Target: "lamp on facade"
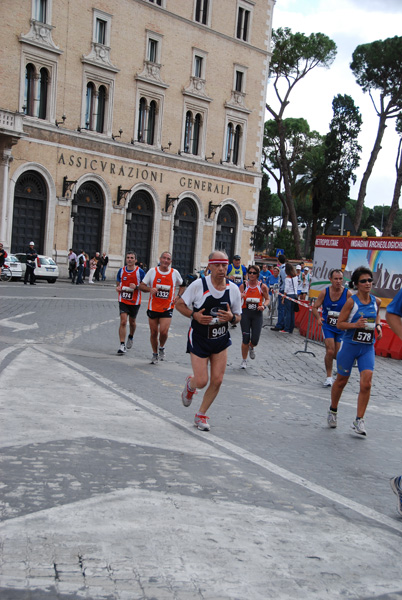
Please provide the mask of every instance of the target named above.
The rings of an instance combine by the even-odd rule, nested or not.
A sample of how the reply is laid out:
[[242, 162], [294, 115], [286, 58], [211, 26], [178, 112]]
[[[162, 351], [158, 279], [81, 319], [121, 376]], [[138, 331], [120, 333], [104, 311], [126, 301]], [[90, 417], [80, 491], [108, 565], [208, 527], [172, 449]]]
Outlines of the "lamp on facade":
[[216, 232], [219, 233], [222, 231], [222, 226], [221, 224], [217, 224], [216, 227]]
[[171, 197], [170, 194], [168, 194], [166, 195], [165, 208], [165, 212], [168, 212], [169, 207], [173, 205], [175, 201], [179, 200], [179, 197]]
[[78, 212], [78, 204], [76, 199], [74, 198], [71, 203], [71, 218], [74, 222], [76, 216]]
[[128, 211], [127, 209], [125, 221], [126, 225], [129, 225], [132, 219], [132, 213], [129, 209]]
[[62, 196], [65, 198], [70, 198], [75, 184], [77, 183], [77, 180], [68, 180], [67, 176], [66, 175], [63, 179], [63, 185]]
[[121, 201], [124, 200], [124, 204], [126, 201], [128, 196], [131, 191], [131, 189], [122, 189], [122, 188], [119, 184], [117, 192], [117, 197], [116, 206], [120, 206]]
[[179, 229], [180, 221], [178, 217], [176, 217], [174, 221], [174, 225], [173, 229], [175, 232]]
[[213, 204], [212, 201], [209, 201], [208, 208], [208, 218], [211, 218], [211, 214], [214, 213], [216, 213], [216, 211], [220, 206], [220, 204]]
[[83, 127], [79, 126], [77, 129], [78, 132], [80, 132], [84, 130], [89, 130], [89, 122], [88, 120], [85, 124], [85, 127]]
[[58, 128], [61, 123], [63, 126], [66, 119], [67, 118], [65, 114], [63, 114], [61, 120], [62, 121], [55, 120], [55, 124]]
[[230, 163], [230, 154], [228, 154], [226, 158], [226, 160], [222, 160], [221, 158], [220, 163], [220, 164], [229, 163]]
[[256, 164], [255, 161], [252, 161], [251, 165], [244, 166], [244, 169], [254, 168], [255, 164]]
[[215, 155], [215, 152], [211, 152], [211, 156], [207, 157], [205, 157], [205, 160], [208, 161], [213, 159]]

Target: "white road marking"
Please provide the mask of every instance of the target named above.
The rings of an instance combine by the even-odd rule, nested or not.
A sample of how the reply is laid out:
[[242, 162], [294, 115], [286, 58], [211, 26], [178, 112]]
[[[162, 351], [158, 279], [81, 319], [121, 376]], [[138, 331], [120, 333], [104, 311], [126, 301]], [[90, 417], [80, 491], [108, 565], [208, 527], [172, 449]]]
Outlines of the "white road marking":
[[18, 331], [34, 329], [38, 329], [38, 324], [36, 323], [30, 325], [19, 323], [14, 322], [14, 319], [17, 319], [34, 314], [36, 313], [31, 311], [32, 312], [23, 313], [18, 315], [14, 315], [12, 318], [8, 318], [0, 320], [0, 326], [12, 328], [14, 332]]
[[103, 376], [61, 356], [57, 356], [41, 347], [35, 347], [35, 350], [51, 358], [56, 359], [87, 376], [89, 376], [105, 386], [156, 415], [187, 430], [189, 434], [202, 439], [207, 446], [211, 444], [224, 449], [243, 459], [251, 462], [280, 477], [291, 483], [296, 484], [329, 500], [337, 503], [353, 511], [366, 518], [371, 519], [402, 534], [402, 522], [390, 518], [372, 509], [314, 483], [296, 474], [250, 452], [241, 447], [212, 435], [208, 438], [205, 434], [200, 432], [187, 422], [175, 416], [171, 413], [126, 390]]

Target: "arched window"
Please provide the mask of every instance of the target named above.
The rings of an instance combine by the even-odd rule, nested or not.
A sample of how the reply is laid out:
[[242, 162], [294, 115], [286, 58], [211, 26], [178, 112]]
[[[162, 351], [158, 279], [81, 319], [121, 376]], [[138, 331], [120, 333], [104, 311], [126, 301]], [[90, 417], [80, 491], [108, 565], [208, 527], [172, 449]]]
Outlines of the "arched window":
[[187, 111], [186, 115], [185, 130], [184, 143], [184, 147], [183, 149], [185, 153], [189, 153], [191, 149], [191, 136], [192, 132], [193, 116], [191, 111]]
[[38, 113], [38, 117], [41, 119], [46, 119], [47, 115], [48, 95], [49, 74], [47, 68], [42, 68], [40, 71], [39, 91], [38, 98], [39, 102]]
[[24, 102], [25, 110], [25, 114], [30, 116], [34, 116], [35, 102], [35, 78], [36, 72], [35, 68], [33, 64], [29, 63], [26, 67], [25, 88]]
[[156, 114], [156, 103], [153, 99], [150, 103], [149, 107], [148, 118], [147, 139], [147, 143], [151, 145], [155, 144], [154, 143], [155, 130]]
[[239, 160], [240, 141], [241, 133], [241, 129], [240, 125], [237, 125], [235, 129], [234, 139], [233, 144], [233, 151], [232, 160], [233, 164], [237, 165]]
[[145, 135], [146, 129], [147, 106], [146, 100], [143, 96], [140, 100], [139, 107], [138, 128], [137, 137], [138, 142], [146, 143], [146, 139]]
[[104, 86], [100, 86], [98, 93], [97, 113], [96, 124], [96, 131], [100, 133], [104, 132], [105, 113], [106, 101], [106, 89]]
[[87, 85], [86, 101], [85, 124], [85, 128], [89, 129], [93, 129], [94, 106], [95, 98], [95, 91], [94, 84], [90, 81]]
[[227, 126], [227, 136], [226, 140], [225, 157], [225, 161], [230, 162], [231, 158], [232, 148], [233, 150], [233, 144], [234, 128], [232, 123], [230, 121]]
[[197, 155], [198, 155], [199, 151], [199, 144], [201, 125], [201, 114], [197, 113], [194, 120], [193, 130], [192, 149], [192, 154]]

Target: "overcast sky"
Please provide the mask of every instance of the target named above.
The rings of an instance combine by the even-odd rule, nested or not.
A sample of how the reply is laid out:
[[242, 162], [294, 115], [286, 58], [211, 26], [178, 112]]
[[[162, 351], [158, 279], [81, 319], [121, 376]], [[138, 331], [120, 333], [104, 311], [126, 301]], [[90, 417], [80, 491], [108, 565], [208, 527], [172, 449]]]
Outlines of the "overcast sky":
[[[285, 112], [285, 117], [305, 117], [311, 128], [324, 135], [328, 132], [330, 122], [332, 118], [332, 100], [336, 94], [349, 94], [361, 111], [363, 122], [359, 142], [362, 147], [361, 162], [357, 173], [357, 183], [351, 190], [351, 197], [357, 199], [360, 181], [373, 147], [378, 125], [378, 118], [368, 94], [364, 94], [357, 83], [349, 66], [352, 59], [352, 53], [358, 45], [402, 34], [402, 0], [276, 0], [273, 17], [273, 28], [288, 27], [294, 32], [301, 32], [307, 34], [321, 32], [333, 39], [337, 45], [337, 57], [330, 69], [317, 68], [308, 74], [295, 88], [290, 97], [290, 103]], [[395, 131], [395, 119], [389, 120], [383, 140], [382, 147], [369, 182], [365, 202], [366, 206], [391, 205], [396, 176], [395, 165], [399, 137]], [[273, 89], [268, 83], [268, 99], [274, 104]]]

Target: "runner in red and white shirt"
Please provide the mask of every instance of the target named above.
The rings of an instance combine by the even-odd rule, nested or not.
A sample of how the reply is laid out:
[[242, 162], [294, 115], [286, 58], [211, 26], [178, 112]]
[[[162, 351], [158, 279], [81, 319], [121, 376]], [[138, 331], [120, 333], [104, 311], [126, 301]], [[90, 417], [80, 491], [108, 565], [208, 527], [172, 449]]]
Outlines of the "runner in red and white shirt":
[[163, 252], [160, 257], [160, 264], [156, 267], [149, 270], [146, 274], [140, 286], [141, 291], [150, 292], [147, 314], [149, 319], [150, 333], [150, 339], [153, 355], [152, 354], [151, 364], [157, 364], [159, 359], [163, 361], [165, 357], [165, 344], [167, 340], [175, 303], [176, 299], [175, 290], [176, 286], [179, 286], [179, 297], [185, 288], [182, 278], [179, 272], [171, 267], [172, 255], [168, 252]]
[[[139, 286], [145, 275], [144, 271], [135, 265], [136, 259], [136, 254], [129, 250], [126, 254], [126, 265], [119, 270], [117, 276], [117, 283], [116, 290], [118, 294], [120, 317], [119, 335], [120, 339], [120, 347], [117, 353], [119, 355], [125, 354], [127, 349], [131, 348], [133, 344], [133, 338], [136, 327], [136, 319], [141, 302], [141, 292]], [[127, 319], [129, 319], [129, 334], [126, 342], [125, 342]]]

